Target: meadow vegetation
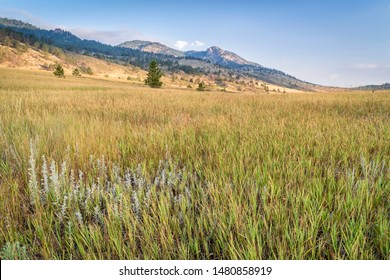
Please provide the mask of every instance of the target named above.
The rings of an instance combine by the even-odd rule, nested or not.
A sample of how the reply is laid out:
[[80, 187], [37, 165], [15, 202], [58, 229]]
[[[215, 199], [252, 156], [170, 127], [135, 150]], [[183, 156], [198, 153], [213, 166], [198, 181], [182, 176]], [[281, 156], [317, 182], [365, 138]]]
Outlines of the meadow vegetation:
[[64, 79], [56, 79], [52, 73], [5, 69], [0, 69], [0, 257], [4, 259], [271, 259], [389, 259], [389, 218], [390, 92], [358, 92], [271, 94], [231, 93], [164, 88], [154, 89], [141, 85], [132, 85], [127, 81], [113, 81], [88, 77], [68, 76]]

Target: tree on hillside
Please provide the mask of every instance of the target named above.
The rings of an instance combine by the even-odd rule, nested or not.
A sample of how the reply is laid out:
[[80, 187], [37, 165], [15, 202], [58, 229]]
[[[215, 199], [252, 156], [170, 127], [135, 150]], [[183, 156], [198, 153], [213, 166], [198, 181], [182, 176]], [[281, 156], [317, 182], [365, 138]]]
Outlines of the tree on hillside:
[[83, 64], [79, 67], [79, 71], [82, 73], [89, 75], [93, 75], [93, 71], [91, 67], [86, 65], [87, 64], [81, 63]]
[[78, 68], [75, 68], [72, 73], [73, 76], [81, 76], [81, 74]]
[[11, 37], [5, 36], [7, 37], [1, 38], [2, 40], [0, 40], [1, 41], [3, 42], [1, 43], [5, 46], [11, 47], [12, 46], [12, 42], [10, 38]]
[[161, 87], [163, 83], [160, 80], [161, 76], [162, 78], [162, 73], [158, 66], [158, 64], [156, 60], [152, 60], [149, 65], [149, 71], [145, 80], [145, 84], [148, 85], [153, 88], [159, 88]]
[[53, 73], [56, 77], [61, 78], [65, 78], [64, 71], [64, 70], [60, 64], [57, 64], [57, 65], [54, 72]]
[[198, 86], [197, 90], [200, 91], [205, 91], [206, 89], [206, 85], [203, 81], [199, 83]]

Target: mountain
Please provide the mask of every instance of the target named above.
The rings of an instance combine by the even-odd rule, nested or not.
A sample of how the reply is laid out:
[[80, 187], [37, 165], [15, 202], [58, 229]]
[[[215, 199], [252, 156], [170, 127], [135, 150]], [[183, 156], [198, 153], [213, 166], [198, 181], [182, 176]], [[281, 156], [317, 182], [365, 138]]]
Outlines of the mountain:
[[139, 40], [134, 40], [132, 41], [127, 41], [116, 46], [119, 47], [128, 48], [145, 52], [156, 53], [166, 55], [170, 55], [176, 57], [182, 57], [200, 59], [206, 61], [210, 63], [216, 64], [224, 66], [251, 65], [253, 66], [264, 67], [260, 65], [249, 61], [244, 59], [238, 55], [232, 52], [224, 50], [217, 46], [213, 46], [209, 48], [205, 51], [189, 51], [183, 52], [169, 47], [158, 42], [145, 41]]
[[144, 52], [155, 53], [173, 56], [176, 57], [183, 57], [184, 53], [157, 42], [144, 41], [138, 40], [134, 40], [132, 41], [127, 41], [118, 45], [118, 47], [127, 48], [137, 50]]
[[202, 72], [219, 72], [221, 67], [225, 68], [231, 73], [233, 71], [240, 76], [244, 76], [262, 80], [262, 81], [278, 85], [289, 88], [311, 90], [317, 87], [316, 85], [302, 81], [279, 70], [268, 68], [256, 63], [251, 62], [232, 52], [224, 50], [217, 46], [213, 46], [203, 51], [190, 51], [182, 52], [168, 47], [168, 46], [155, 42], [135, 40], [136, 41], [128, 41], [118, 45], [118, 47], [123, 47], [146, 52], [171, 56], [175, 57], [177, 65], [177, 69], [183, 70], [187, 73], [190, 69], [185, 68], [187, 67], [198, 70]]
[[199, 52], [195, 51], [183, 52], [176, 50], [157, 42], [141, 41], [127, 41], [117, 46], [113, 46], [93, 40], [89, 40], [81, 39], [68, 31], [60, 29], [49, 30], [41, 29], [30, 24], [17, 20], [0, 18], [0, 30], [11, 30], [18, 33], [18, 38], [22, 35], [24, 41], [40, 45], [40, 49], [47, 49], [60, 48], [61, 50], [75, 53], [84, 54], [124, 65], [132, 65], [147, 69], [151, 60], [156, 59], [159, 63], [163, 70], [172, 73], [177, 73], [181, 71], [187, 74], [208, 76], [212, 79], [218, 80], [218, 83], [222, 84], [227, 81], [239, 84], [246, 79], [260, 80], [261, 84], [264, 82], [292, 89], [307, 90], [316, 90], [319, 86], [302, 81], [279, 70], [268, 68], [246, 60], [234, 53], [215, 46]]
[[185, 52], [186, 58], [194, 58], [209, 62], [213, 64], [219, 65], [235, 71], [236, 72], [242, 75], [255, 78], [269, 83], [279, 85], [284, 87], [297, 89], [312, 90], [319, 87], [319, 86], [298, 79], [279, 70], [265, 67], [259, 64], [248, 61], [236, 54], [230, 51], [224, 50], [217, 46], [213, 46], [204, 51], [189, 51]]
[[186, 57], [199, 58], [208, 61], [212, 63], [230, 67], [246, 65], [261, 67], [264, 67], [260, 65], [249, 61], [244, 59], [238, 55], [232, 52], [224, 50], [217, 46], [213, 46], [204, 51], [189, 51], [185, 52]]

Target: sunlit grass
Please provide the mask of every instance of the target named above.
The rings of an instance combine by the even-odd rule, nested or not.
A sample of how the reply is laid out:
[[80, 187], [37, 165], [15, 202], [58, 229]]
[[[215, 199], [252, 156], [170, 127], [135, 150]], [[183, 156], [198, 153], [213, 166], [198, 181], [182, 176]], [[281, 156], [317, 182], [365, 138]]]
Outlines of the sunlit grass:
[[75, 77], [57, 79], [50, 73], [0, 69], [0, 238], [1, 258], [60, 259], [389, 259], [389, 218], [390, 92], [358, 92], [279, 94], [238, 94], [169, 89], [154, 90], [124, 82]]

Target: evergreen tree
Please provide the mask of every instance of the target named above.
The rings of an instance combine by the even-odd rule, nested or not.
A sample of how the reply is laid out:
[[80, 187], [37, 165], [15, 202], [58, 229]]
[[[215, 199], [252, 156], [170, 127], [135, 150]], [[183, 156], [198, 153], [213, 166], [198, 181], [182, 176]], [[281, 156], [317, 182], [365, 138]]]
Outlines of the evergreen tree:
[[53, 73], [56, 77], [61, 78], [65, 78], [64, 71], [64, 70], [60, 64], [57, 64], [57, 65], [54, 72]]
[[162, 78], [162, 73], [160, 69], [159, 70], [157, 61], [153, 60], [152, 60], [149, 65], [149, 71], [145, 80], [145, 84], [148, 85], [153, 88], [159, 88], [161, 87], [163, 83], [160, 80], [161, 76]]
[[197, 90], [200, 91], [205, 91], [206, 89], [206, 85], [203, 81], [199, 83], [198, 86]]

